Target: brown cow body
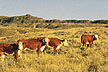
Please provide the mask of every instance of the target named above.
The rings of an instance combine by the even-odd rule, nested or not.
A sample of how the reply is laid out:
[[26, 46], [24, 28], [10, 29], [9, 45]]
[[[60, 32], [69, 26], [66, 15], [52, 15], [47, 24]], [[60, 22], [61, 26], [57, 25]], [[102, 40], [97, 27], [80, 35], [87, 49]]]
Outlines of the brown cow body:
[[45, 37], [40, 37], [42, 38], [38, 38], [37, 40], [41, 40], [44, 39], [48, 46], [50, 46], [54, 48], [54, 52], [57, 53], [57, 51], [62, 45], [67, 46], [68, 46], [67, 40], [61, 40], [57, 38], [49, 38], [45, 39]]
[[6, 54], [12, 54], [13, 55], [14, 53], [15, 57], [15, 61], [17, 62], [18, 54], [18, 48], [16, 44], [0, 44], [0, 56], [2, 61], [4, 61], [5, 55]]
[[[85, 48], [87, 44], [91, 46], [90, 47], [93, 45], [93, 41], [96, 40], [98, 40], [98, 35], [82, 35], [81, 38], [81, 44], [82, 42], [84, 47], [85, 45]], [[88, 47], [88, 46], [87, 45], [87, 47]]]
[[22, 51], [19, 53], [22, 53], [24, 49], [27, 49], [25, 48], [32, 50], [37, 50], [38, 53], [38, 57], [41, 51], [42, 52], [44, 50], [45, 46], [45, 44], [38, 40], [34, 39], [28, 39], [26, 40], [18, 40], [17, 43], [19, 45], [19, 49]]

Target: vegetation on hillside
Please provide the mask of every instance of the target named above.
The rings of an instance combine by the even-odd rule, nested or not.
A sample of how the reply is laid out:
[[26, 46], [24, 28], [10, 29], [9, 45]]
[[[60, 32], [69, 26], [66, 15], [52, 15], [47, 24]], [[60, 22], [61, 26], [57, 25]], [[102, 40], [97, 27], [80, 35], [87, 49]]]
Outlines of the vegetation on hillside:
[[63, 28], [65, 25], [66, 28], [70, 27], [68, 28], [73, 27], [86, 27], [84, 26], [89, 27], [93, 27], [95, 23], [96, 26], [98, 24], [99, 27], [99, 24], [106, 24], [103, 26], [107, 26], [108, 22], [108, 20], [92, 20], [94, 21], [90, 20], [59, 20], [55, 19], [51, 20], [46, 20], [42, 18], [32, 16], [29, 14], [27, 14], [23, 16], [16, 16], [10, 17], [4, 16], [0, 16], [0, 25], [7, 26], [11, 26], [9, 25], [14, 26], [22, 27], [20, 26], [24, 27], [28, 27], [39, 28], [50, 28], [48, 29], [52, 28], [50, 29], [55, 28]]

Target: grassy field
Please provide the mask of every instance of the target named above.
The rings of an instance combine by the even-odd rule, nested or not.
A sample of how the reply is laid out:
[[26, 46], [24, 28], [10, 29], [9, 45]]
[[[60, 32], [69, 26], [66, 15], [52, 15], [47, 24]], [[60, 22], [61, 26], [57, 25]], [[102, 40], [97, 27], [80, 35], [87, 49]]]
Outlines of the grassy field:
[[[17, 43], [15, 42], [19, 39], [35, 39], [39, 37], [55, 37], [61, 39], [67, 39], [68, 41], [69, 46], [67, 47], [62, 46], [60, 50], [58, 51], [59, 53], [58, 55], [54, 55], [53, 50], [51, 49], [46, 50], [46, 54], [41, 54], [40, 57], [38, 57], [36, 51], [25, 51], [22, 56], [23, 57], [18, 58], [18, 62], [17, 64], [12, 60], [14, 59], [13, 56], [10, 55], [6, 57], [5, 61], [3, 62], [0, 61], [0, 72], [108, 72], [108, 28], [102, 27], [75, 27], [67, 29], [54, 29], [36, 28], [30, 28], [16, 27], [8, 26], [6, 27], [0, 26], [0, 43]], [[93, 47], [89, 48], [85, 48], [81, 46], [81, 35], [83, 34], [100, 34], [101, 37], [100, 40], [96, 41], [94, 41], [94, 43]]]

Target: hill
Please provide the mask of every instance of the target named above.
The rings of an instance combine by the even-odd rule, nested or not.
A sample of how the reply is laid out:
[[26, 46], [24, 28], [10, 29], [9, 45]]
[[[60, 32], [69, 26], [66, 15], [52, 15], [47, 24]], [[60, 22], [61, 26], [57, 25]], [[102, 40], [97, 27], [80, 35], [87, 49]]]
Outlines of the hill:
[[56, 29], [60, 28], [63, 29], [67, 28], [80, 27], [108, 27], [108, 20], [93, 20], [95, 21], [87, 20], [58, 20], [56, 19], [48, 20], [38, 17], [33, 16], [29, 14], [27, 14], [23, 16], [15, 16], [11, 17], [5, 16], [0, 16], [0, 25], [3, 26], [7, 26], [18, 27], [22, 27], [37, 28], [41, 28]]
[[95, 23], [108, 24], [108, 20], [97, 20], [91, 21], [93, 20], [59, 20], [55, 19], [51, 20], [46, 20], [42, 18], [31, 16], [33, 15], [27, 14], [23, 16], [16, 16], [10, 17], [4, 16], [0, 16], [0, 23], [5, 23], [3, 24], [7, 23], [11, 23], [22, 24], [26, 24], [24, 23], [28, 24], [32, 23], [30, 24], [37, 23]]
[[32, 16], [29, 14], [27, 14], [23, 16], [18, 16], [8, 17], [0, 16], [0, 23], [14, 23], [18, 24], [21, 23], [19, 24], [26, 23], [26, 24], [33, 23], [43, 22], [46, 21], [42, 18]]

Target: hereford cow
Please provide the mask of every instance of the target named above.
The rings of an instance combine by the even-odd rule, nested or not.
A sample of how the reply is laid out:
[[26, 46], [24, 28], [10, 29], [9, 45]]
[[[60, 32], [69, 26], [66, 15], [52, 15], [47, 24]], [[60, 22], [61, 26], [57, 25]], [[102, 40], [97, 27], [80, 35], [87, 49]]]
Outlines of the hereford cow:
[[85, 48], [87, 44], [87, 48], [89, 44], [91, 48], [92, 44], [93, 46], [93, 42], [94, 40], [98, 40], [99, 36], [100, 35], [95, 34], [97, 35], [82, 35], [81, 38], [81, 44], [82, 42], [84, 47], [85, 45]]
[[22, 53], [26, 48], [32, 50], [36, 50], [39, 57], [40, 52], [42, 52], [45, 48], [45, 43], [42, 42], [38, 40], [34, 39], [29, 39], [25, 40], [18, 40], [17, 43], [19, 47], [20, 53], [21, 55]]
[[5, 55], [10, 54], [14, 55], [15, 60], [17, 63], [18, 54], [18, 50], [19, 50], [17, 45], [15, 44], [0, 44], [0, 57], [2, 61], [4, 61]]
[[46, 45], [50, 46], [54, 48], [54, 52], [58, 54], [57, 51], [62, 45], [67, 46], [68, 46], [67, 40], [61, 40], [57, 38], [48, 38], [44, 39], [45, 37], [40, 37], [42, 38], [37, 38], [37, 40], [41, 40], [45, 39], [43, 40], [48, 44]]

